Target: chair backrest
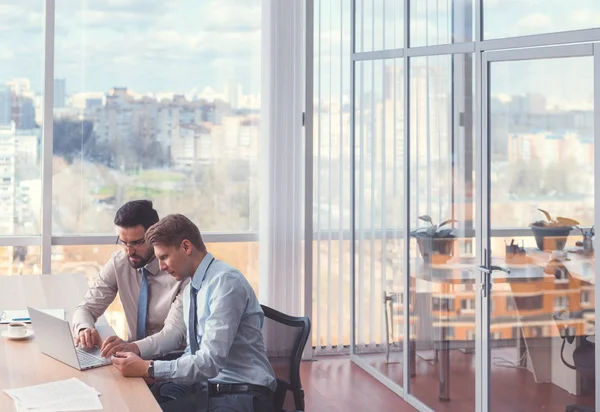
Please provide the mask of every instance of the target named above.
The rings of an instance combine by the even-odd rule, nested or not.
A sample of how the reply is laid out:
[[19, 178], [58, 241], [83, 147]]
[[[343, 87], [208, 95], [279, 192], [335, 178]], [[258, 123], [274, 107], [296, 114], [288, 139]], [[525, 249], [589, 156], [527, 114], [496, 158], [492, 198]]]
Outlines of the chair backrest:
[[309, 317], [296, 317], [290, 316], [263, 305], [261, 305], [265, 315], [265, 319], [263, 327], [263, 332], [267, 355], [274, 370], [278, 383], [278, 387], [275, 397], [275, 406], [277, 412], [282, 410], [288, 391], [293, 394], [295, 409], [304, 411], [304, 394], [302, 388], [300, 376], [300, 364], [303, 352], [310, 333], [311, 324]]

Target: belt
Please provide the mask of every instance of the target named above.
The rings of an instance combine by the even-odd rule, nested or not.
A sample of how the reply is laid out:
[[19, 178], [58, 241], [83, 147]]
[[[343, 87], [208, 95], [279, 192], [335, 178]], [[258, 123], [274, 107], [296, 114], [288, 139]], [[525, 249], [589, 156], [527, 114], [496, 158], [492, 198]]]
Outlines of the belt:
[[273, 392], [267, 387], [258, 385], [248, 384], [227, 384], [219, 383], [215, 384], [209, 383], [208, 388], [208, 392], [210, 396], [229, 394], [236, 394], [252, 392], [263, 394], [268, 396], [272, 396]]

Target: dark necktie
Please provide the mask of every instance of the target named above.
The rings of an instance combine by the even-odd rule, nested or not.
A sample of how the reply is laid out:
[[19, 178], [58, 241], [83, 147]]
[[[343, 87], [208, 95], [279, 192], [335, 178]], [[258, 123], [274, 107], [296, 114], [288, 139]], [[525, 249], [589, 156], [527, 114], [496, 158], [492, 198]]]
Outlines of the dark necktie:
[[188, 329], [189, 333], [189, 341], [191, 354], [195, 354], [199, 349], [197, 334], [197, 301], [196, 301], [198, 290], [196, 289], [190, 284], [190, 298], [189, 321], [189, 325]]
[[146, 272], [144, 268], [141, 269], [142, 274], [142, 278], [140, 292], [138, 302], [137, 325], [136, 340], [140, 340], [146, 337], [147, 310], [148, 308], [148, 280]]

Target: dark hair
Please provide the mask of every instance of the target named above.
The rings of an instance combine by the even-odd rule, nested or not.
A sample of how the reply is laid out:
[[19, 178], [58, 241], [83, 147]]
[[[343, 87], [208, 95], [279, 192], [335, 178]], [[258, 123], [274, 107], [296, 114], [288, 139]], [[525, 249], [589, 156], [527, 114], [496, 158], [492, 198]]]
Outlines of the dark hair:
[[143, 226], [145, 230], [159, 221], [159, 217], [157, 211], [153, 207], [152, 201], [148, 200], [135, 200], [126, 203], [117, 210], [114, 220], [114, 224], [119, 227], [128, 228], [134, 227], [139, 225]]
[[199, 251], [206, 252], [206, 247], [203, 241], [198, 227], [188, 218], [181, 214], [172, 214], [166, 216], [147, 230], [146, 235], [146, 241], [151, 244], [164, 244], [165, 246], [176, 247], [180, 246], [183, 240], [189, 240]]

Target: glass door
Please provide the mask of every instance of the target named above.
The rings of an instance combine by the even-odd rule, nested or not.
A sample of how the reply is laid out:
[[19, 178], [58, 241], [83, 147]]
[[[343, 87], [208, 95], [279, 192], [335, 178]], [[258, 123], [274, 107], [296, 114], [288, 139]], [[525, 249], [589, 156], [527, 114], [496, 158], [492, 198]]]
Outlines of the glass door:
[[599, 114], [594, 95], [595, 74], [594, 44], [489, 52], [483, 53], [482, 94], [482, 160], [480, 164], [482, 199], [480, 264], [478, 268], [480, 292], [479, 309], [481, 337], [478, 341], [481, 391], [480, 409], [487, 410], [566, 411], [571, 405], [593, 407], [595, 403], [595, 270], [594, 226], [597, 215], [595, 211], [595, 120]]
[[431, 410], [458, 411], [473, 410], [475, 403], [475, 300], [477, 296], [474, 273], [476, 246], [474, 224], [474, 189], [477, 178], [474, 172], [473, 95], [473, 54], [410, 57], [409, 69], [409, 125], [410, 215], [409, 230], [410, 234], [408, 284], [409, 295], [408, 360], [410, 378], [404, 381], [409, 395]]

